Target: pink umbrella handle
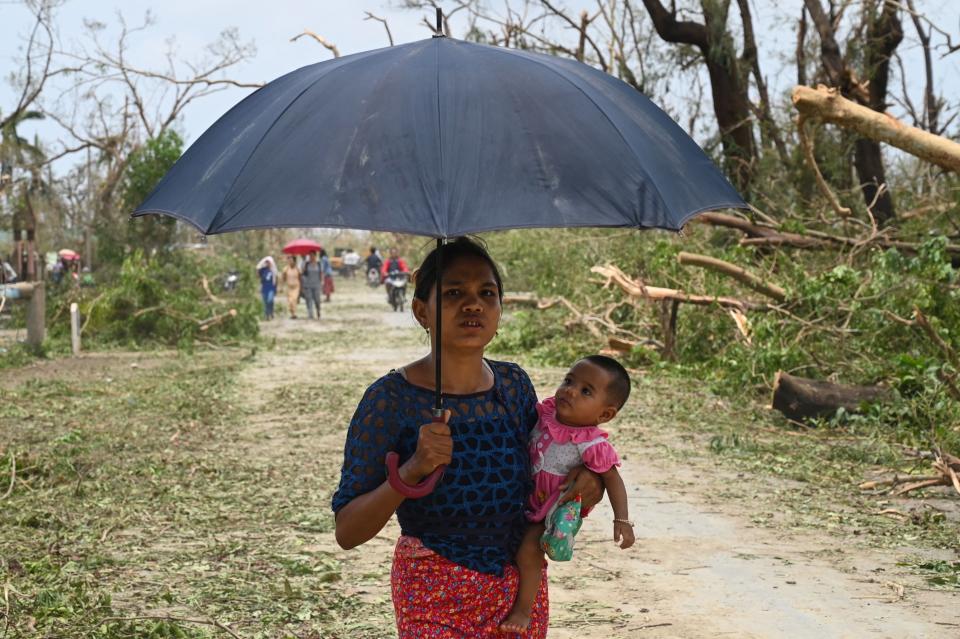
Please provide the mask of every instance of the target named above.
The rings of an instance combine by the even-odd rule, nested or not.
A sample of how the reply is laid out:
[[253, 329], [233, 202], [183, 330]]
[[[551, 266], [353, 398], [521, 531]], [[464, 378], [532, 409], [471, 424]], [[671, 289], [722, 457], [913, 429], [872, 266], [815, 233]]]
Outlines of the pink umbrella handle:
[[442, 476], [447, 465], [440, 465], [426, 478], [416, 485], [412, 486], [406, 483], [400, 478], [398, 469], [399, 461], [399, 455], [395, 452], [389, 452], [386, 457], [386, 462], [388, 481], [391, 486], [399, 493], [408, 498], [421, 498], [431, 493]]
[[[388, 481], [395, 490], [407, 498], [421, 498], [431, 493], [444, 473], [446, 465], [438, 465], [425, 479], [415, 486], [408, 485], [399, 477], [399, 455], [395, 452], [389, 452], [386, 457], [386, 462]], [[433, 422], [444, 422], [443, 411], [435, 408]]]

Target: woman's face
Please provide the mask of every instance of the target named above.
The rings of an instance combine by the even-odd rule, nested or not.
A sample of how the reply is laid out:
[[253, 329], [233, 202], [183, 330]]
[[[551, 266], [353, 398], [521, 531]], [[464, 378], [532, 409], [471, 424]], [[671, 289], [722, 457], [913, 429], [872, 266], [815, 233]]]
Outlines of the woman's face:
[[[444, 347], [448, 349], [484, 349], [496, 333], [501, 315], [499, 292], [492, 268], [485, 259], [474, 256], [463, 256], [456, 259], [444, 269], [441, 285], [441, 310], [443, 325], [442, 338]], [[433, 335], [436, 321], [436, 287], [434, 287], [427, 303], [414, 298], [413, 309], [416, 320]]]

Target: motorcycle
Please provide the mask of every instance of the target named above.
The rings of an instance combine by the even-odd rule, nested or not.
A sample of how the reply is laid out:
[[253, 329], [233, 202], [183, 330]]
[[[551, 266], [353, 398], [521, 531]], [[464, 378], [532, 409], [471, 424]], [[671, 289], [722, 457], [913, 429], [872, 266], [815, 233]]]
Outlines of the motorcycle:
[[388, 273], [385, 283], [388, 293], [388, 300], [394, 311], [398, 311], [403, 312], [405, 303], [407, 283], [410, 277], [410, 273], [393, 270]]
[[370, 266], [366, 272], [366, 279], [367, 283], [370, 287], [375, 288], [381, 284], [379, 269]]
[[239, 272], [235, 270], [231, 270], [224, 279], [223, 290], [229, 292], [235, 291], [239, 282], [240, 277]]

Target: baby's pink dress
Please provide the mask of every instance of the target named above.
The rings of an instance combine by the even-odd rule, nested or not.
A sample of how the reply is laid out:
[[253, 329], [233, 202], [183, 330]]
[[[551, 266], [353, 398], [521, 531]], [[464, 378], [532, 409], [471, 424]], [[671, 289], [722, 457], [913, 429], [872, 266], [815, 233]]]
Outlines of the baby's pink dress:
[[[614, 466], [620, 466], [620, 461], [614, 448], [607, 440], [608, 434], [596, 426], [573, 427], [562, 424], [556, 418], [555, 398], [549, 398], [537, 404], [539, 419], [530, 436], [529, 449], [535, 488], [529, 499], [526, 511], [527, 519], [532, 522], [542, 522], [561, 493], [559, 488], [569, 471], [580, 464], [597, 473], [604, 473]], [[584, 511], [580, 514], [585, 517], [589, 511]]]

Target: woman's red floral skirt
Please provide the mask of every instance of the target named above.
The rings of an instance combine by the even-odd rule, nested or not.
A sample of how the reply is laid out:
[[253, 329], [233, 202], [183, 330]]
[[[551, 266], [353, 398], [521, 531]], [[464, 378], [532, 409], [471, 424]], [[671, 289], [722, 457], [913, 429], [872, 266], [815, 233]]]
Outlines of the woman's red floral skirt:
[[543, 570], [541, 584], [534, 606], [528, 630], [522, 634], [501, 632], [497, 629], [512, 607], [517, 590], [519, 574], [515, 566], [508, 566], [503, 577], [480, 573], [451, 562], [425, 547], [415, 537], [401, 536], [396, 546], [391, 574], [392, 594], [398, 630], [399, 639], [544, 639], [548, 628], [548, 602], [546, 564]]

